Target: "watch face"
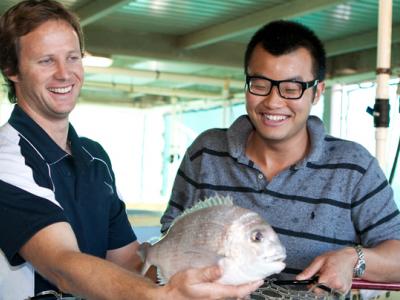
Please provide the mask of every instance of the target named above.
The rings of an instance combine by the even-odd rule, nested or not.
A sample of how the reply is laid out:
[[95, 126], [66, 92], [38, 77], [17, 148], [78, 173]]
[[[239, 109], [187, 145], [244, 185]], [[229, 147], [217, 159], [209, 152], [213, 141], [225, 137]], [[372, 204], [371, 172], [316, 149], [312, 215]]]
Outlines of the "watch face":
[[359, 262], [356, 267], [354, 271], [356, 277], [361, 277], [365, 272], [365, 263], [359, 261]]
[[360, 278], [365, 272], [366, 265], [365, 262], [365, 258], [364, 254], [360, 245], [354, 246], [358, 256], [358, 260], [354, 268], [353, 275], [356, 277]]

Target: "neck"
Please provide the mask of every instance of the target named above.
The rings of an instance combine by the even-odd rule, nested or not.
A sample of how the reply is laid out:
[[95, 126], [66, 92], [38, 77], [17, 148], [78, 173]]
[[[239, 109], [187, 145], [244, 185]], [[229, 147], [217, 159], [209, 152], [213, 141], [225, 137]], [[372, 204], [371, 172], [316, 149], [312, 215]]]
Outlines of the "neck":
[[38, 113], [27, 105], [22, 102], [17, 104], [38, 124], [50, 137], [58, 146], [68, 153], [70, 153], [70, 148], [67, 142], [69, 123], [68, 116], [64, 118], [58, 118], [60, 119], [55, 118], [51, 119], [42, 115]]
[[297, 163], [305, 157], [309, 151], [310, 146], [310, 142], [307, 130], [304, 130], [304, 132], [289, 140], [276, 142], [271, 140], [267, 140], [262, 137], [254, 130], [250, 135], [246, 147], [246, 155], [260, 167], [266, 177], [270, 179], [282, 171]]

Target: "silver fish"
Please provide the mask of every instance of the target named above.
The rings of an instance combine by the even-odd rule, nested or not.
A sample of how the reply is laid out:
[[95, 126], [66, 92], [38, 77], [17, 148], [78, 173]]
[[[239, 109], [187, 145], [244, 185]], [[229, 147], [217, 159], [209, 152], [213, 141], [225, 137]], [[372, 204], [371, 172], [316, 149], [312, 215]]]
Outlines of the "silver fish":
[[201, 267], [218, 264], [223, 268], [223, 275], [218, 282], [225, 284], [241, 284], [262, 279], [273, 274], [281, 272], [285, 266], [286, 252], [277, 235], [269, 224], [256, 213], [250, 210], [234, 205], [231, 198], [216, 196], [200, 202], [175, 219], [168, 231], [158, 242], [152, 245], [143, 243], [138, 252], [144, 262], [142, 274], [145, 274], [151, 265], [158, 267], [158, 272], [161, 282], [166, 282], [178, 271], [191, 267]]

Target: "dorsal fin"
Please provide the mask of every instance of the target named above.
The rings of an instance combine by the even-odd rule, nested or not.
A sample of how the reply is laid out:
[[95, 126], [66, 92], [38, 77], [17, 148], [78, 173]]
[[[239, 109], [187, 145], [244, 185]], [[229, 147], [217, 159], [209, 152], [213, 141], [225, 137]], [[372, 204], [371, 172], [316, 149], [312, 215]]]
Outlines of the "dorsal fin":
[[196, 211], [206, 208], [214, 206], [223, 205], [234, 205], [233, 200], [230, 196], [224, 196], [216, 194], [214, 196], [210, 197], [198, 202], [192, 207], [188, 209], [185, 210], [181, 215], [174, 219], [170, 226], [171, 227], [181, 218]]

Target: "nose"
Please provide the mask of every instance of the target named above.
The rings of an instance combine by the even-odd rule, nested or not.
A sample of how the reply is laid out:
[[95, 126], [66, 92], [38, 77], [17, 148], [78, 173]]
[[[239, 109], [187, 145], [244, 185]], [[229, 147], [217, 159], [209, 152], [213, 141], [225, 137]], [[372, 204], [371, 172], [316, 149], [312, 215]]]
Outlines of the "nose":
[[270, 93], [266, 96], [264, 96], [263, 104], [267, 107], [270, 108], [275, 108], [282, 107], [285, 103], [285, 99], [284, 99], [280, 96], [279, 91], [277, 86], [273, 86]]
[[69, 69], [68, 64], [65, 62], [59, 61], [56, 63], [54, 77], [59, 80], [65, 80], [69, 79], [71, 73]]

